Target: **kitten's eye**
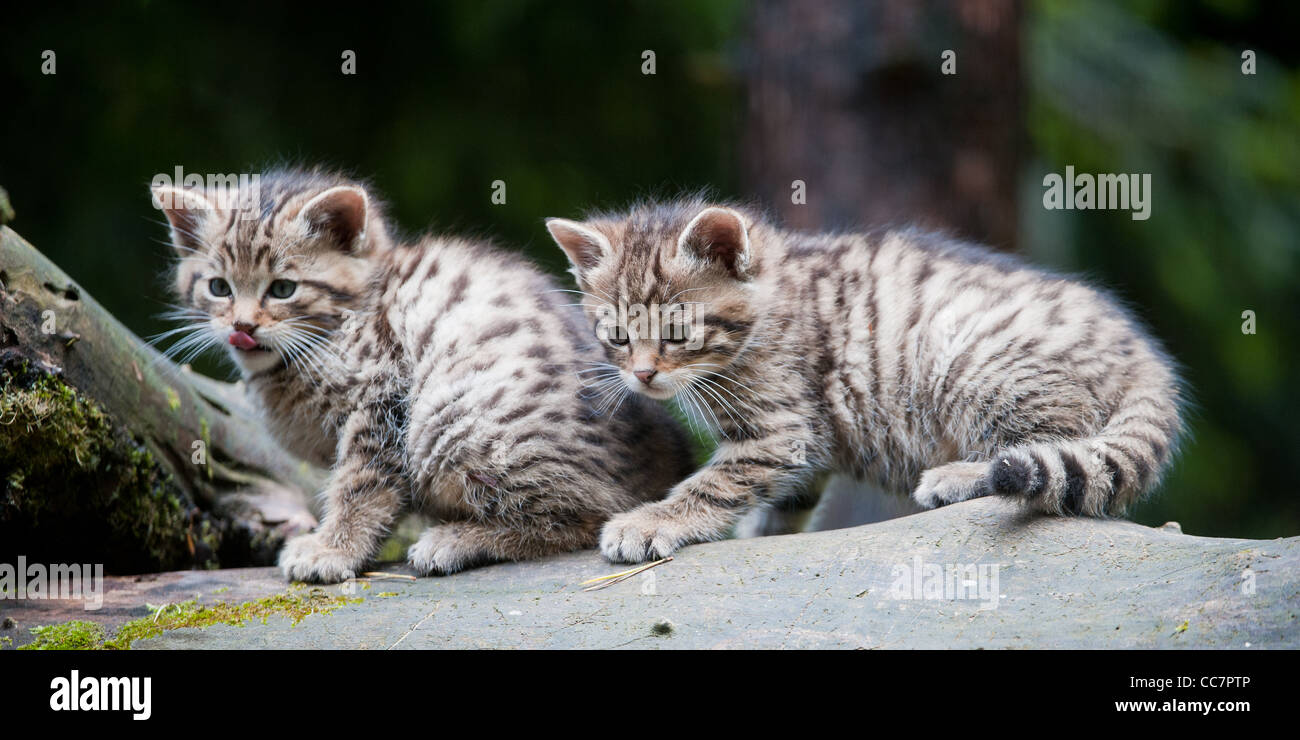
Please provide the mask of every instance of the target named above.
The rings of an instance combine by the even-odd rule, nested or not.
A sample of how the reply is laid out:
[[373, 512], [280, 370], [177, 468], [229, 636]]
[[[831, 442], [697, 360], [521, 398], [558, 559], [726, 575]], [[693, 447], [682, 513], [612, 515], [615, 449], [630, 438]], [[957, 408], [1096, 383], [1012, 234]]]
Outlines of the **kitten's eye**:
[[291, 280], [279, 279], [272, 282], [269, 287], [269, 294], [273, 297], [279, 299], [284, 299], [293, 295], [296, 290], [297, 283]]
[[626, 346], [629, 342], [629, 337], [625, 328], [616, 325], [610, 327], [607, 331], [607, 336], [610, 343], [616, 346]]
[[230, 285], [224, 278], [214, 278], [209, 281], [209, 289], [211, 294], [216, 297], [226, 297], [232, 295], [232, 290]]
[[689, 338], [689, 329], [687, 324], [675, 324], [664, 328], [662, 335], [663, 340], [669, 343], [676, 344], [685, 343]]

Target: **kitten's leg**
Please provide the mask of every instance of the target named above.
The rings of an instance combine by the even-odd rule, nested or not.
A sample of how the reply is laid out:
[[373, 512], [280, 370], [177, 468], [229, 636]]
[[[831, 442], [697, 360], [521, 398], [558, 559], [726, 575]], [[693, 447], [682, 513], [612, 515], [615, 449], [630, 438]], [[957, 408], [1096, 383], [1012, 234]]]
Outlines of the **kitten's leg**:
[[990, 480], [988, 462], [953, 462], [924, 471], [917, 487], [913, 493], [913, 498], [918, 504], [927, 509], [988, 495], [993, 492]]
[[432, 575], [446, 575], [493, 562], [525, 560], [551, 554], [589, 548], [596, 543], [600, 524], [596, 521], [577, 526], [533, 519], [526, 523], [518, 522], [493, 526], [475, 522], [458, 522], [429, 527], [408, 552], [408, 561], [413, 568], [422, 573]]
[[[674, 488], [665, 500], [644, 505], [632, 511], [612, 517], [602, 530], [599, 548], [607, 558], [616, 562], [637, 562], [661, 558], [688, 544], [721, 539], [746, 512], [754, 507], [783, 497], [809, 484], [818, 469], [804, 461], [812, 458], [816, 441], [809, 436], [795, 439], [789, 431], [772, 433], [757, 440], [723, 442], [707, 465]], [[792, 459], [791, 450], [801, 450], [797, 461]], [[772, 428], [788, 430], [796, 427], [787, 424]]]
[[318, 531], [291, 539], [280, 553], [279, 566], [289, 580], [319, 582], [338, 582], [352, 577], [372, 557], [403, 506], [405, 483], [400, 456], [401, 440], [393, 422], [395, 409], [403, 403], [389, 396], [370, 400], [349, 416], [344, 426], [338, 459], [325, 489], [326, 513]]

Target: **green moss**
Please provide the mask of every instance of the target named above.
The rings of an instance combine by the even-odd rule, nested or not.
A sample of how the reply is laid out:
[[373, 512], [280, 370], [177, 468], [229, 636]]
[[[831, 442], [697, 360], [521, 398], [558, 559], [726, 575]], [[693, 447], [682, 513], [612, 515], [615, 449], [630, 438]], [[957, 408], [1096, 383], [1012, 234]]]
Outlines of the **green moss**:
[[31, 628], [31, 633], [36, 637], [35, 641], [18, 649], [24, 650], [84, 650], [97, 649], [103, 645], [106, 635], [104, 629], [96, 623], [84, 621], [73, 621], [65, 623]]
[[178, 393], [171, 387], [169, 386], [165, 388], [165, 393], [169, 407], [174, 412], [179, 412], [182, 405]]
[[236, 604], [221, 603], [200, 606], [195, 600], [151, 608], [153, 613], [122, 625], [110, 638], [99, 625], [88, 622], [75, 622], [34, 628], [30, 631], [38, 637], [36, 641], [18, 649], [128, 650], [136, 640], [156, 637], [170, 630], [185, 628], [203, 628], [217, 624], [243, 626], [255, 619], [264, 624], [271, 616], [286, 616], [294, 626], [312, 614], [326, 614], [343, 605], [360, 603], [363, 599], [331, 595], [318, 587], [307, 591], [290, 592]]
[[[24, 364], [0, 369], [0, 469], [7, 472], [0, 484], [0, 538], [15, 539], [30, 556], [40, 555], [43, 531], [60, 531], [65, 546], [60, 552], [63, 559], [95, 555], [111, 569], [127, 571], [192, 566], [195, 554], [189, 534], [191, 505], [143, 442], [118, 430], [98, 405], [55, 377], [30, 369]], [[67, 543], [84, 543], [87, 553], [68, 551]], [[122, 560], [103, 561], [103, 553], [122, 554]]]
[[[97, 407], [79, 396], [76, 390], [48, 376], [38, 377], [26, 387], [17, 384], [13, 376], [5, 374], [0, 392], [0, 424], [5, 430], [4, 439], [16, 443], [25, 438], [36, 438], [51, 445], [57, 445], [58, 451], [46, 455], [58, 455], [60, 464], [70, 460], [80, 469], [93, 469], [98, 465], [103, 449], [111, 440], [106, 439], [111, 430], [106, 417]], [[5, 458], [17, 458], [17, 450], [9, 445]], [[27, 468], [40, 467], [43, 458], [39, 456]], [[22, 470], [15, 469], [17, 474], [23, 475]]]

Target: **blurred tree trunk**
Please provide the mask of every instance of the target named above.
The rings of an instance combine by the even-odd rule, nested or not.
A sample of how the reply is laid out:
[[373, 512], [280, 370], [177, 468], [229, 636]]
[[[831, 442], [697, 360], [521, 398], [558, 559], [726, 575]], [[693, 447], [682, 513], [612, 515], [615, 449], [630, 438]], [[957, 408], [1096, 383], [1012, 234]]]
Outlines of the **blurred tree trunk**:
[[[751, 11], [745, 75], [749, 98], [741, 151], [745, 184], [792, 227], [814, 229], [917, 223], [1005, 249], [1015, 248], [1018, 149], [1021, 143], [1020, 2], [997, 0], [810, 0], [798, 3], [762, 0]], [[792, 204], [792, 181], [806, 182], [807, 205]], [[941, 73], [945, 50], [955, 52], [955, 75]]]

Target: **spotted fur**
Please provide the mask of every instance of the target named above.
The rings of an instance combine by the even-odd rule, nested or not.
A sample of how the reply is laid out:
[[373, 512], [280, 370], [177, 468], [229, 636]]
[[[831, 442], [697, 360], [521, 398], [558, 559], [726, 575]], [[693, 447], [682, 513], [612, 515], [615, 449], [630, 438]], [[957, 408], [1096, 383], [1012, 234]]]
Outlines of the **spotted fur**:
[[606, 352], [631, 390], [656, 398], [671, 397], [718, 432], [721, 444], [708, 465], [674, 488], [667, 499], [612, 518], [602, 533], [601, 549], [611, 560], [632, 561], [664, 556], [681, 545], [720, 538], [749, 509], [781, 510], [816, 503], [819, 473], [837, 472], [873, 481], [932, 507], [990, 494], [1006, 494], [1032, 509], [1059, 515], [1115, 515], [1157, 485], [1181, 434], [1179, 378], [1162, 349], [1121, 306], [1098, 290], [979, 247], [908, 229], [866, 234], [808, 234], [784, 230], [752, 210], [685, 201], [642, 204], [626, 212], [596, 215], [582, 223], [552, 218], [547, 227], [570, 258], [590, 318], [608, 303], [669, 304], [690, 300], [702, 306], [702, 347], [634, 337], [625, 345], [606, 340]]
[[[255, 216], [220, 206], [197, 191], [155, 191], [174, 198], [167, 212], [179, 257], [174, 280], [192, 333], [179, 343], [194, 350], [243, 341], [240, 330], [257, 343], [255, 349], [228, 348], [268, 424], [288, 449], [333, 470], [323, 492], [326, 514], [316, 532], [290, 540], [280, 557], [281, 569], [294, 580], [337, 581], [353, 575], [372, 557], [398, 514], [411, 508], [439, 521], [409, 550], [409, 561], [423, 573], [449, 573], [491, 561], [524, 559], [595, 545], [600, 526], [612, 514], [661, 497], [693, 468], [686, 439], [671, 417], [648, 401], [601, 407], [589, 380], [602, 359], [569, 295], [526, 261], [482, 243], [436, 236], [401, 245], [389, 237], [381, 208], [364, 186], [327, 173], [291, 171], [262, 174]], [[290, 280], [296, 287], [285, 299], [274, 296], [274, 280]]]

